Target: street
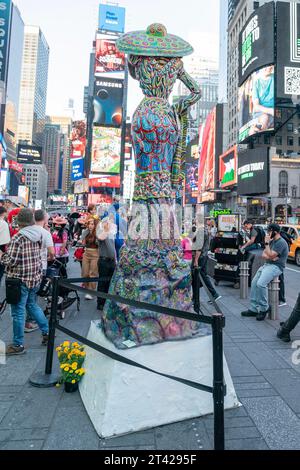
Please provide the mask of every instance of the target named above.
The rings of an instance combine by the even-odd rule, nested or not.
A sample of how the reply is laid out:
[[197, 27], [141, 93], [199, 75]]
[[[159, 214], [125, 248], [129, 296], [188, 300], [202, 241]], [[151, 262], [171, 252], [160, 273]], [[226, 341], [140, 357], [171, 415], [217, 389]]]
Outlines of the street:
[[[35, 332], [25, 336], [28, 351], [25, 356], [8, 358], [6, 365], [1, 365], [0, 404], [0, 449], [33, 449], [131, 450], [204, 450], [213, 448], [213, 417], [209, 416], [186, 421], [104, 441], [98, 437], [83, 407], [79, 393], [67, 394], [61, 388], [39, 389], [30, 386], [28, 380], [33, 372], [43, 368], [45, 360], [45, 348], [40, 346], [40, 332]], [[248, 302], [239, 300], [239, 291], [221, 284], [218, 289], [222, 296], [220, 304], [226, 316], [226, 326], [224, 336], [225, 354], [242, 407], [225, 412], [225, 420], [226, 449], [300, 449], [300, 366], [292, 363], [293, 350], [290, 344], [285, 344], [276, 338], [276, 333], [279, 323], [268, 320], [260, 324], [253, 319], [240, 317], [240, 312]], [[94, 303], [88, 302], [82, 298], [82, 308], [79, 314], [71, 308], [62, 324], [82, 334], [87, 334], [91, 320], [100, 317]], [[283, 320], [289, 315], [299, 290], [300, 269], [289, 262], [286, 274], [286, 282], [288, 307], [280, 308], [280, 316]], [[0, 338], [5, 341], [10, 341], [12, 329], [9, 312], [7, 310], [0, 322]], [[78, 264], [70, 263], [69, 272], [73, 277], [79, 275]], [[300, 340], [300, 327], [293, 334], [293, 340]], [[56, 344], [66, 339], [62, 334], [57, 332]], [[203, 294], [202, 304], [207, 311], [207, 299]], [[80, 428], [80, 434], [73, 431]]]

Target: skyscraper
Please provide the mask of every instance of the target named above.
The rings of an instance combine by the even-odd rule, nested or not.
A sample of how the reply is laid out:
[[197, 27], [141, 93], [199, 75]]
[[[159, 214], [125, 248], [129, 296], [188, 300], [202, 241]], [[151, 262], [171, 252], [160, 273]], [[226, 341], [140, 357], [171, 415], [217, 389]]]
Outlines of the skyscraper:
[[49, 47], [45, 38], [39, 26], [25, 26], [25, 35], [23, 55], [22, 74], [20, 97], [19, 120], [18, 139], [24, 141], [36, 144], [42, 144], [43, 136], [43, 129], [45, 122], [48, 74], [49, 54]]
[[24, 39], [24, 24], [17, 6], [13, 4], [11, 12], [11, 25], [10, 32], [8, 69], [6, 87], [6, 99], [4, 125], [3, 133], [7, 146], [7, 160], [14, 160], [16, 156], [17, 133], [19, 105], [22, 64], [23, 47]]
[[219, 59], [219, 77], [218, 100], [219, 103], [227, 103], [227, 39], [228, 17], [228, 0], [220, 0], [220, 36]]
[[61, 188], [63, 193], [68, 193], [71, 189], [71, 174], [70, 176], [71, 168], [70, 156], [71, 148], [70, 137], [71, 133], [72, 123], [72, 119], [67, 116], [50, 116], [48, 119], [49, 123], [60, 126], [60, 131], [62, 135], [61, 139], [61, 153], [60, 158], [63, 160], [59, 163], [62, 165], [61, 172]]
[[46, 123], [43, 134], [43, 162], [46, 166], [48, 173], [48, 193], [50, 194], [57, 190], [59, 185], [59, 166], [61, 155], [61, 130], [60, 125]]

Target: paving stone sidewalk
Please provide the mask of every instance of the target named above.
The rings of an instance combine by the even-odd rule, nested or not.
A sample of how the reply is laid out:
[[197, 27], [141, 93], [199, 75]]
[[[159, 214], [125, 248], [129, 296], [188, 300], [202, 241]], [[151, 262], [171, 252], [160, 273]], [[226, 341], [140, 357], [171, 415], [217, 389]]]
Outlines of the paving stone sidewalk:
[[[97, 449], [128, 450], [196, 450], [213, 448], [213, 416], [190, 420], [130, 435], [107, 440], [99, 439], [86, 413], [79, 394], [65, 394], [62, 389], [39, 389], [31, 387], [28, 381], [33, 372], [43, 368], [45, 360], [45, 349], [40, 344], [40, 336], [39, 331], [26, 335], [27, 354], [21, 357], [8, 358], [6, 365], [0, 365], [0, 450], [74, 449], [93, 450]], [[281, 342], [275, 337], [279, 322], [267, 321], [260, 323], [250, 318], [241, 318], [240, 313], [248, 303], [239, 299], [239, 291], [227, 286], [221, 286], [217, 289], [222, 295], [221, 305], [226, 317], [226, 327], [224, 335], [225, 353], [238, 396], [243, 406], [226, 412], [226, 448], [240, 450], [263, 449], [300, 449], [300, 366], [292, 364], [292, 346]], [[88, 332], [90, 321], [100, 317], [93, 302], [88, 302], [82, 299], [82, 308], [80, 312], [70, 309], [63, 324], [84, 335]], [[10, 342], [12, 327], [8, 309], [0, 320], [0, 340]], [[75, 276], [79, 275], [78, 265], [72, 264], [69, 271]], [[280, 310], [281, 317], [285, 318], [291, 311], [289, 307]], [[294, 340], [300, 339], [300, 327], [294, 334]], [[57, 344], [66, 337], [57, 332]], [[293, 306], [296, 293], [288, 295]], [[80, 428], [80, 439], [74, 430]], [[206, 306], [207, 300], [204, 294], [202, 300]], [[3, 297], [3, 287], [0, 292]]]

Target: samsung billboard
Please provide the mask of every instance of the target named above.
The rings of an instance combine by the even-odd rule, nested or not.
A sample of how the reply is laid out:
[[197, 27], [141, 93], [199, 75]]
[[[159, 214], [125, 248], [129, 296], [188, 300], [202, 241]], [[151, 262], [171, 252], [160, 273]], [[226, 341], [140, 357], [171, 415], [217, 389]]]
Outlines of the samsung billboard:
[[104, 31], [120, 33], [124, 33], [125, 25], [125, 8], [111, 5], [99, 4], [99, 29]]
[[239, 36], [239, 86], [255, 71], [269, 64], [274, 64], [275, 52], [274, 28], [275, 20], [275, 13], [274, 2], [269, 2], [254, 11], [254, 12], [247, 21]]

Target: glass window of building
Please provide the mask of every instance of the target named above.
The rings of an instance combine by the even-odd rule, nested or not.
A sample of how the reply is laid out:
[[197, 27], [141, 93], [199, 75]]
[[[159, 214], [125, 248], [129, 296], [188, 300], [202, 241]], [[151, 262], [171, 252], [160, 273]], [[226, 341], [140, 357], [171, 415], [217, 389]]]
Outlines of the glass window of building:
[[294, 138], [291, 136], [287, 136], [287, 145], [289, 146], [293, 146], [294, 144]]
[[292, 122], [289, 122], [287, 125], [287, 129], [289, 132], [293, 132], [294, 130], [294, 126]]
[[282, 136], [276, 136], [276, 145], [282, 145]]
[[279, 174], [279, 197], [286, 197], [288, 194], [288, 173], [285, 171], [281, 171]]

